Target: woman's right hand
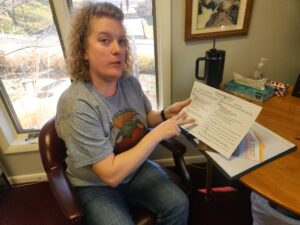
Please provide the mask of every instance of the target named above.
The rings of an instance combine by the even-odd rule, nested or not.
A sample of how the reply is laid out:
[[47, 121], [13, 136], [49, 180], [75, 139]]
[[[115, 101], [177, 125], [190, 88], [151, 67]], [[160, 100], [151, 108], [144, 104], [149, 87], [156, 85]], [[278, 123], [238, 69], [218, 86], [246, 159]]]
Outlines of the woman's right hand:
[[151, 132], [154, 132], [157, 136], [157, 137], [160, 141], [166, 139], [176, 136], [179, 136], [181, 132], [179, 126], [182, 125], [195, 122], [196, 121], [192, 118], [188, 118], [186, 112], [182, 112], [177, 115], [176, 115], [169, 119], [161, 123], [152, 130]]

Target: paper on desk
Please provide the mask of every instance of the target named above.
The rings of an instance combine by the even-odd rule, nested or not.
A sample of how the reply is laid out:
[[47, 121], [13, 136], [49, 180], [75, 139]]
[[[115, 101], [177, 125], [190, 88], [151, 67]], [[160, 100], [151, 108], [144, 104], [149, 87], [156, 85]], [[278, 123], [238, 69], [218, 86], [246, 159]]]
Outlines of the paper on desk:
[[261, 110], [261, 107], [237, 97], [217, 89], [211, 87], [198, 81], [195, 81], [191, 94], [192, 103], [185, 109], [188, 115], [196, 120], [195, 124], [181, 126], [186, 130], [200, 140], [227, 158], [229, 158], [235, 150], [246, 134], [247, 134], [255, 120]]
[[234, 154], [228, 159], [216, 152], [212, 152], [208, 151], [205, 152], [212, 162], [214, 162], [223, 173], [230, 179], [235, 179], [256, 168], [263, 165], [268, 162], [277, 158], [280, 156], [292, 151], [296, 150], [296, 145], [285, 139], [262, 125], [255, 122], [254, 123], [251, 129], [250, 128], [251, 132], [255, 132], [260, 138], [263, 143], [263, 151], [259, 153], [260, 157], [260, 160], [254, 160], [243, 157], [236, 157]]

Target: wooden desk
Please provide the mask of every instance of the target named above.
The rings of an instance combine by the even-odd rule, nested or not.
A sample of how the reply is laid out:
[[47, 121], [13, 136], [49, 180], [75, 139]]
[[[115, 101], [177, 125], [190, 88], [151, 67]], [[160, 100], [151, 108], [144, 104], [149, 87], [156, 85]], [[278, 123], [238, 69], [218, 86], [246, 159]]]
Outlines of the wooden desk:
[[263, 103], [263, 108], [256, 121], [293, 143], [297, 145], [297, 150], [273, 161], [241, 177], [240, 181], [253, 190], [273, 202], [299, 215], [300, 215], [300, 98], [298, 98], [291, 96], [292, 88], [290, 88], [288, 95], [281, 97], [277, 97], [275, 96]]

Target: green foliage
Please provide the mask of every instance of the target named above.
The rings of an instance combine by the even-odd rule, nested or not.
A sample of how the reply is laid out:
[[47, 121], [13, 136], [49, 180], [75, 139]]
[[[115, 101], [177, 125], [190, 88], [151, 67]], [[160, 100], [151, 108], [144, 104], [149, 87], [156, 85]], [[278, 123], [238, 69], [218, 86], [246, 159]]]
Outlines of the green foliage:
[[149, 26], [153, 26], [153, 19], [152, 15], [148, 15], [150, 16], [145, 16], [143, 17], [146, 22]]
[[141, 20], [143, 25], [145, 35], [147, 39], [153, 39], [153, 25], [152, 20], [150, 24], [148, 19], [147, 21], [145, 18], [141, 18], [143, 19]]
[[155, 74], [155, 62], [153, 57], [145, 55], [140, 55], [138, 56], [139, 68], [139, 72], [145, 74]]
[[15, 5], [15, 7], [7, 7], [6, 9], [2, 9], [0, 17], [0, 21], [1, 27], [0, 25], [1, 32], [5, 33], [16, 34], [33, 34], [43, 30], [44, 29], [53, 24], [53, 21], [51, 12], [50, 7], [48, 2], [40, 0], [41, 1], [31, 1], [27, 3]]
[[[17, 77], [22, 78], [30, 74], [41, 74], [40, 77], [42, 76], [43, 71], [49, 71], [51, 75], [47, 74], [47, 77], [51, 76], [53, 78], [58, 78], [65, 77], [65, 61], [63, 56], [54, 55], [49, 58], [48, 54], [44, 53], [38, 54], [36, 51], [29, 55], [15, 55], [12, 57], [5, 57], [4, 52], [0, 49], [0, 78], [16, 78]], [[7, 73], [9, 76], [7, 77]]]

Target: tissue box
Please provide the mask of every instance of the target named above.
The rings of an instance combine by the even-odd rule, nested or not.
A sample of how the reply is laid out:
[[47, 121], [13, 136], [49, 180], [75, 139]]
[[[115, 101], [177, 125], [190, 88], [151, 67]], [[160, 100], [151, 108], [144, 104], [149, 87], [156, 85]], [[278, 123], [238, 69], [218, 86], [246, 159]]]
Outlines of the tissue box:
[[247, 99], [257, 101], [262, 102], [273, 96], [274, 92], [275, 92], [275, 88], [270, 86], [266, 86], [264, 90], [260, 90], [244, 85], [237, 83], [232, 80], [225, 84], [225, 91], [233, 94], [247, 98]]

